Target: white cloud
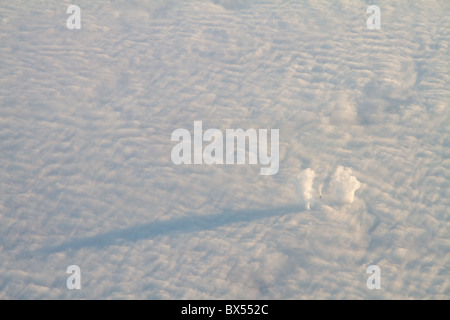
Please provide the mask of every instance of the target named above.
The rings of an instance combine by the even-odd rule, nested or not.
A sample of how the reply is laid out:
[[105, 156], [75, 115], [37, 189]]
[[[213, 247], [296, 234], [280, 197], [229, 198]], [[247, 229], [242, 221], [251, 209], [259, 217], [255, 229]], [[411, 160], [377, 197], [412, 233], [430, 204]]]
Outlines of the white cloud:
[[331, 178], [328, 190], [331, 200], [339, 204], [349, 204], [353, 203], [356, 191], [360, 188], [361, 184], [352, 173], [352, 169], [341, 166], [338, 166], [336, 170]]
[[300, 200], [301, 205], [305, 207], [309, 211], [313, 198], [313, 184], [315, 176], [315, 172], [312, 169], [308, 168], [299, 173], [297, 177], [296, 185], [298, 194], [299, 194]]

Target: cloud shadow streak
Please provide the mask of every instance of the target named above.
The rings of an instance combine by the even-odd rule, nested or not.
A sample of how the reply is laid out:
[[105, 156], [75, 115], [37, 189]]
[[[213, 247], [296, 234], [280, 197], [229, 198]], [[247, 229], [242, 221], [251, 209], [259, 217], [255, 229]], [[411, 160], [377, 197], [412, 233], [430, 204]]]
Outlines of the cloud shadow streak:
[[300, 206], [287, 206], [277, 208], [258, 210], [225, 211], [219, 214], [200, 216], [186, 216], [164, 221], [156, 221], [145, 224], [140, 224], [125, 228], [112, 230], [105, 233], [87, 237], [82, 237], [70, 239], [60, 244], [39, 248], [35, 252], [43, 254], [50, 254], [70, 250], [78, 250], [88, 247], [95, 247], [99, 248], [114, 245], [121, 245], [130, 242], [134, 242], [145, 239], [151, 239], [160, 236], [173, 234], [199, 232], [216, 229], [223, 226], [244, 222], [249, 222], [265, 218], [285, 215], [302, 211]]

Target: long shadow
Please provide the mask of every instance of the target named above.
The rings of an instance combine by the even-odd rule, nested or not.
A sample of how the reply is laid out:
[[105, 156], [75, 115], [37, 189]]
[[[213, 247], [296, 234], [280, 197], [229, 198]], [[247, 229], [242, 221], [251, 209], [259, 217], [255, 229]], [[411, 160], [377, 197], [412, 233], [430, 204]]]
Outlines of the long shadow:
[[200, 216], [189, 216], [163, 221], [155, 221], [150, 223], [135, 225], [130, 227], [114, 230], [93, 236], [76, 238], [70, 239], [60, 244], [40, 248], [35, 251], [36, 253], [49, 254], [69, 250], [77, 250], [88, 247], [98, 247], [98, 248], [146, 239], [151, 239], [158, 236], [179, 233], [187, 233], [211, 230], [234, 223], [249, 222], [269, 217], [280, 216], [301, 211], [300, 206], [288, 206], [284, 207], [258, 210], [225, 211], [219, 214]]

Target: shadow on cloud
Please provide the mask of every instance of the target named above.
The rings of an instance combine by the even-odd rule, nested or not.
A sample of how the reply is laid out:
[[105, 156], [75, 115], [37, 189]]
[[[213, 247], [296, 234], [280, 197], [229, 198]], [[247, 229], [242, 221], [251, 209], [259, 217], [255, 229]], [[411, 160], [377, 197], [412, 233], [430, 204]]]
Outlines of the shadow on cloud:
[[87, 237], [82, 237], [70, 239], [60, 244], [38, 248], [37, 252], [43, 254], [48, 254], [70, 250], [78, 250], [89, 247], [105, 247], [113, 245], [120, 245], [131, 242], [136, 242], [140, 240], [149, 239], [164, 235], [188, 233], [212, 230], [236, 223], [249, 222], [265, 218], [285, 215], [302, 211], [299, 206], [290, 206], [259, 210], [257, 209], [233, 211], [224, 211], [218, 214], [202, 216], [186, 216], [164, 221], [156, 221], [149, 223], [136, 225], [125, 228], [113, 230], [105, 233]]

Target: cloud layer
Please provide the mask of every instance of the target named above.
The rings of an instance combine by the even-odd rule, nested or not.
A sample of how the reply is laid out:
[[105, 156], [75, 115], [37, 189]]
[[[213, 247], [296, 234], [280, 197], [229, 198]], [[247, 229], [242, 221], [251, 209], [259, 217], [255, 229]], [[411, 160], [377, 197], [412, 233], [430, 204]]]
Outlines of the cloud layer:
[[[17, 1], [0, 4], [0, 259], [0, 299], [102, 299], [106, 298], [229, 299], [249, 298], [268, 299], [390, 299], [394, 298], [449, 299], [450, 169], [450, 89], [448, 57], [450, 3], [446, 1], [419, 1], [412, 3], [378, 1], [382, 19], [381, 30], [367, 30], [367, 1], [143, 1], [76, 1], [81, 10], [81, 30], [66, 29], [67, 7], [59, 1]], [[280, 129], [280, 169], [276, 176], [261, 176], [257, 165], [210, 165], [175, 166], [171, 161], [171, 132], [177, 128], [189, 128], [199, 119], [207, 128]], [[375, 264], [382, 270], [382, 290], [367, 290], [366, 267]], [[82, 290], [66, 289], [67, 266], [79, 264], [82, 274]]]

